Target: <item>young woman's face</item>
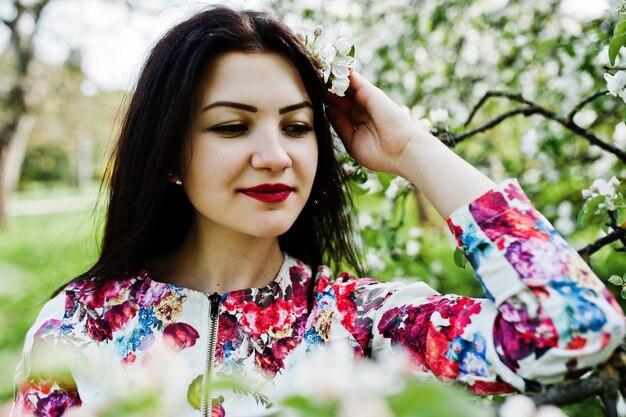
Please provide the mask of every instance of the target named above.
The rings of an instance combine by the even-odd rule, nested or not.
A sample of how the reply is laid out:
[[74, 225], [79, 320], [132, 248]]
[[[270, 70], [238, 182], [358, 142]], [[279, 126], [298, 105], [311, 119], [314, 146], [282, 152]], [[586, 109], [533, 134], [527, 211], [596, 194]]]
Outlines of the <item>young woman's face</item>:
[[290, 61], [280, 55], [272, 53], [227, 52], [212, 61], [200, 85], [199, 98], [193, 119], [190, 151], [182, 167], [189, 166], [182, 179], [185, 191], [196, 212], [197, 220], [213, 232], [223, 229], [257, 237], [275, 237], [286, 232], [293, 224], [304, 206], [310, 194], [317, 166], [318, 152], [316, 136], [313, 127], [314, 116], [309, 97], [298, 72]]

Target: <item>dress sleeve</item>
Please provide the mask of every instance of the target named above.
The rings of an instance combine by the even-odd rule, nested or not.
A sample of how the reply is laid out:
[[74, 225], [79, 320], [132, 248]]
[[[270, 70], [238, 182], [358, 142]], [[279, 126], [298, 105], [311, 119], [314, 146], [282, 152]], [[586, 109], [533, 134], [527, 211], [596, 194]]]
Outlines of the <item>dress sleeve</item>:
[[67, 409], [81, 404], [79, 393], [71, 372], [71, 364], [74, 360], [72, 347], [80, 343], [74, 332], [73, 326], [64, 319], [65, 291], [46, 303], [35, 322], [26, 335], [23, 356], [17, 368], [15, 380], [15, 395], [10, 417], [34, 416], [41, 417], [61, 417]]
[[[625, 325], [623, 312], [610, 293], [577, 253], [533, 206], [524, 194], [516, 180], [507, 180], [469, 204], [455, 211], [447, 222], [473, 268], [475, 276], [481, 283], [487, 298], [480, 299], [451, 295], [439, 295], [422, 283], [407, 284], [367, 282], [355, 285], [351, 300], [361, 300], [356, 304], [372, 307], [357, 309], [355, 319], [346, 322], [369, 321], [371, 332], [369, 343], [373, 357], [393, 353], [399, 345], [406, 349], [422, 371], [428, 372], [443, 380], [466, 382], [475, 393], [488, 394], [507, 392], [513, 389], [524, 390], [537, 383], [554, 383], [567, 378], [578, 376], [588, 368], [606, 360], [624, 337]], [[346, 280], [338, 281], [335, 292], [348, 285]], [[371, 291], [377, 291], [378, 296], [372, 298]], [[340, 310], [340, 316], [345, 320], [345, 313]]]

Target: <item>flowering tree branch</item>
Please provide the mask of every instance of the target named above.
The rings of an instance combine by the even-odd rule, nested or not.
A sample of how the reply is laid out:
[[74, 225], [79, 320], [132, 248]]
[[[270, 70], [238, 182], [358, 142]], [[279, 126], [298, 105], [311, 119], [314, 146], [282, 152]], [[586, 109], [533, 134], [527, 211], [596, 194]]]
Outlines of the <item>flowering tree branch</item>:
[[464, 126], [468, 126], [479, 109], [492, 97], [504, 97], [510, 100], [524, 104], [525, 106], [514, 109], [498, 116], [486, 123], [474, 129], [464, 132], [454, 134], [437, 130], [434, 134], [452, 146], [472, 136], [490, 129], [496, 126], [511, 117], [521, 114], [528, 116], [539, 114], [545, 118], [556, 122], [577, 135], [586, 139], [592, 144], [597, 146], [617, 156], [620, 160], [626, 164], [626, 152], [612, 145], [598, 137], [589, 130], [577, 125], [573, 120], [574, 115], [585, 105], [594, 100], [606, 94], [607, 90], [601, 90], [584, 99], [571, 110], [566, 117], [562, 116], [535, 103], [529, 100], [525, 99], [522, 95], [510, 92], [500, 91], [490, 91], [486, 93], [472, 110]]
[[623, 232], [618, 234], [618, 238], [624, 247], [615, 250], [622, 252], [626, 252], [626, 234], [626, 230], [618, 225], [615, 211], [609, 209], [608, 214], [611, 222], [607, 225], [616, 231], [620, 231]]
[[[588, 257], [603, 247], [611, 243], [621, 239], [626, 238], [626, 229], [619, 227], [614, 231], [590, 244], [579, 250], [578, 252], [584, 259], [588, 259]], [[619, 248], [618, 251], [623, 251], [623, 248]]]
[[536, 405], [552, 404], [559, 405], [571, 404], [580, 402], [581, 398], [585, 398], [596, 395], [600, 396], [603, 404], [606, 417], [618, 417], [616, 402], [617, 400], [617, 394], [621, 391], [623, 396], [626, 385], [626, 346], [623, 341], [622, 343], [607, 362], [603, 365], [590, 377], [578, 380], [568, 383], [564, 383], [552, 386], [541, 392], [531, 397]]

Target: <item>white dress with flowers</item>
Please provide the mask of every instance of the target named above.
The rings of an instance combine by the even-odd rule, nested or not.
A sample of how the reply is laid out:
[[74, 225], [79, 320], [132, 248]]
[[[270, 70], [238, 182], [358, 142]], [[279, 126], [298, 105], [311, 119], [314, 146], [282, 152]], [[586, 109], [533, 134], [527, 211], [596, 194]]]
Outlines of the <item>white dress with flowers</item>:
[[[389, 283], [343, 274], [332, 280], [330, 268], [321, 266], [314, 275], [307, 265], [287, 255], [277, 277], [269, 286], [212, 295], [152, 280], [144, 270], [110, 281], [98, 288], [90, 278], [74, 282], [45, 305], [26, 338], [24, 358], [18, 370], [16, 395], [12, 415], [61, 416], [68, 408], [80, 405], [91, 410], [101, 410], [121, 395], [148, 389], [163, 389], [162, 400], [172, 416], [251, 416], [271, 414], [273, 386], [289, 380], [295, 365], [323, 345], [340, 340], [349, 343], [356, 357], [384, 358], [401, 348], [406, 350], [418, 369], [446, 381], [462, 381], [475, 393], [486, 394], [523, 390], [532, 384], [556, 382], [605, 361], [624, 336], [624, 316], [618, 304], [586, 264], [527, 199], [515, 179], [504, 182], [450, 216], [447, 223], [463, 249], [486, 293], [485, 300], [438, 293], [423, 283]], [[213, 390], [211, 382], [223, 375], [246, 378], [254, 389]], [[49, 368], [49, 363], [66, 365]]]

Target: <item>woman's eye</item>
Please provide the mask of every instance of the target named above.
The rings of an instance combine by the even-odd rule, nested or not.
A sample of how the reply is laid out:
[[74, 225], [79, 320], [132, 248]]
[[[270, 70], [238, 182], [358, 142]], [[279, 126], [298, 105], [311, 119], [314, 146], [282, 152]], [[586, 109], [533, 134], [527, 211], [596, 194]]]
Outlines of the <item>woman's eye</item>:
[[215, 132], [222, 135], [230, 136], [235, 137], [233, 136], [238, 136], [244, 133], [248, 130], [248, 126], [241, 124], [233, 124], [229, 125], [222, 125], [211, 128], [211, 131]]
[[310, 127], [310, 126], [302, 124], [293, 124], [285, 127], [284, 130], [286, 133], [293, 137], [302, 137], [314, 130]]

